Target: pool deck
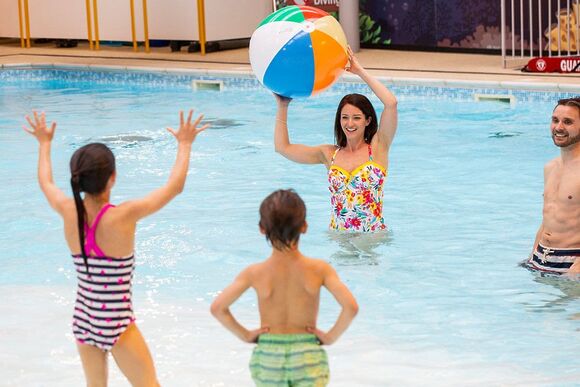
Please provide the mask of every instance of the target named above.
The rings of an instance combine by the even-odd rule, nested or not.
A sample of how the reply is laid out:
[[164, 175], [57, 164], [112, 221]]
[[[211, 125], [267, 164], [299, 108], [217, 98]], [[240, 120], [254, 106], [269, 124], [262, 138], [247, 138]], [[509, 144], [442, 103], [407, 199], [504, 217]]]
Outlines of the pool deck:
[[[523, 73], [520, 69], [525, 61], [513, 61], [511, 68], [502, 69], [501, 56], [493, 55], [421, 52], [385, 50], [361, 49], [357, 56], [362, 65], [375, 75], [384, 78], [404, 82], [417, 81], [424, 84], [447, 86], [473, 82], [490, 86], [510, 87], [554, 91], [580, 92], [580, 73], [570, 74], [537, 74]], [[81, 43], [75, 48], [56, 48], [54, 43], [36, 44], [31, 49], [21, 48], [16, 40], [0, 41], [0, 67], [11, 67], [19, 65], [76, 65], [100, 67], [104, 66], [122, 69], [127, 68], [140, 68], [146, 70], [181, 71], [194, 70], [244, 73], [251, 74], [247, 48], [220, 51], [207, 54], [203, 56], [199, 53], [187, 53], [187, 47], [182, 47], [181, 52], [170, 52], [169, 47], [152, 48], [150, 53], [145, 53], [141, 46], [138, 52], [134, 52], [131, 47], [114, 47], [102, 45], [99, 51], [90, 50], [87, 43]]]

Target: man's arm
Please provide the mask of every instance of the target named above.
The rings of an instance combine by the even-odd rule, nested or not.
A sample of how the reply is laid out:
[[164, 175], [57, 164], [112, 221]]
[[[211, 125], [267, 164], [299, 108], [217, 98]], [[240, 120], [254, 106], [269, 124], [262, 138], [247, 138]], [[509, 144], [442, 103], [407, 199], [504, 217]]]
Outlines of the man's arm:
[[542, 223], [539, 228], [537, 232], [532, 251], [532, 255], [536, 250], [540, 240], [543, 233], [543, 223]]
[[[545, 206], [545, 189], [548, 178], [554, 167], [554, 160], [553, 160], [549, 162], [544, 166], [544, 195], [543, 206]], [[544, 232], [543, 214], [542, 217], [542, 222], [536, 234], [532, 250], [532, 254], [535, 252]]]
[[580, 275], [580, 258], [576, 258], [575, 262], [574, 263], [569, 269], [567, 273], [569, 275]]

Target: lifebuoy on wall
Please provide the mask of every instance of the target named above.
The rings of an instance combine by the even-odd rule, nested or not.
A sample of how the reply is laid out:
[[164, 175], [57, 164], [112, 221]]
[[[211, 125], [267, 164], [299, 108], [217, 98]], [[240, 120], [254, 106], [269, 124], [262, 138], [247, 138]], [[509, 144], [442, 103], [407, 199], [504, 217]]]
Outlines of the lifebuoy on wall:
[[539, 57], [531, 59], [523, 70], [529, 72], [550, 73], [554, 72], [563, 73], [567, 73], [580, 72], [580, 56], [573, 57]]

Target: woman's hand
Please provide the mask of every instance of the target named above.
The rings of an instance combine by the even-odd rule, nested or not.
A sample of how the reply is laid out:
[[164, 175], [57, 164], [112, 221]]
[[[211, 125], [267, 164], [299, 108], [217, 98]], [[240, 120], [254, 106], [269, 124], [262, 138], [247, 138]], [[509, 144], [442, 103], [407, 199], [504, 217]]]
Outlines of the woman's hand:
[[30, 128], [23, 126], [24, 130], [35, 137], [39, 143], [50, 143], [54, 136], [56, 126], [56, 122], [51, 123], [50, 127], [46, 127], [46, 120], [44, 111], [40, 115], [35, 111], [33, 111], [34, 121], [27, 115], [25, 117], [29, 124]]
[[177, 139], [178, 143], [186, 143], [190, 144], [194, 141], [198, 134], [202, 132], [210, 126], [208, 123], [199, 128], [198, 127], [204, 115], [200, 115], [193, 123], [191, 122], [192, 118], [193, 110], [190, 110], [188, 116], [187, 121], [184, 121], [184, 116], [183, 111], [180, 111], [180, 128], [176, 131], [170, 127], [166, 129]]
[[350, 46], [347, 46], [347, 51], [349, 59], [349, 63], [346, 69], [349, 72], [360, 76], [364, 71], [364, 69], [360, 64], [354, 54]]
[[279, 107], [287, 107], [290, 103], [292, 100], [293, 99], [277, 94], [278, 93], [273, 93], [274, 96]]

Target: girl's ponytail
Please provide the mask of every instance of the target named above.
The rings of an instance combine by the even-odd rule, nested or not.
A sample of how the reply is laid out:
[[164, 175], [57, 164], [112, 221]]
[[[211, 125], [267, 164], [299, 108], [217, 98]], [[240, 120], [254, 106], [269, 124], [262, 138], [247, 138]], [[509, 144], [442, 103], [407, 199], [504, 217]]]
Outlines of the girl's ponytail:
[[73, 173], [71, 180], [71, 185], [73, 193], [77, 215], [77, 220], [81, 252], [87, 271], [88, 276], [88, 260], [84, 245], [85, 237], [85, 224], [86, 212], [83, 201], [81, 195], [80, 177], [79, 177], [78, 173]]
[[107, 146], [101, 143], [92, 143], [79, 148], [72, 156], [70, 162], [71, 178], [70, 180], [74, 198], [77, 215], [78, 225], [78, 232], [81, 252], [87, 271], [89, 275], [88, 260], [87, 252], [85, 249], [85, 230], [87, 215], [83, 200], [81, 196], [81, 192], [91, 195], [95, 195], [104, 191], [111, 176], [115, 170], [115, 159], [113, 154]]

